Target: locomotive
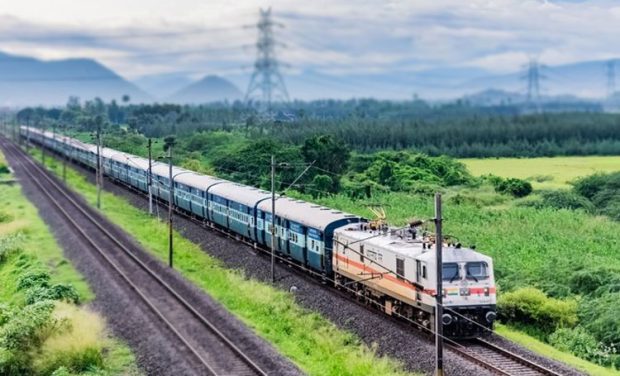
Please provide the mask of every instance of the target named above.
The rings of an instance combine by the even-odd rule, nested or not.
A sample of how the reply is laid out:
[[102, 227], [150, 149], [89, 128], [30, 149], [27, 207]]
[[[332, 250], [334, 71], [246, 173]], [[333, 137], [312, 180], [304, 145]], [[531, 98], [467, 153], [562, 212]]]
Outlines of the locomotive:
[[[202, 174], [174, 166], [172, 170], [173, 196], [169, 191], [170, 183], [168, 165], [158, 162], [151, 163], [151, 182], [149, 186], [149, 160], [109, 148], [101, 148], [102, 173], [114, 180], [146, 193], [150, 190], [154, 197], [166, 202], [171, 199], [176, 208], [212, 226], [235, 235], [259, 247], [270, 248], [272, 240], [272, 225], [275, 232], [274, 248], [277, 253], [334, 283], [335, 287], [353, 291], [356, 296], [381, 308], [386, 314], [404, 317], [417, 323], [419, 327], [434, 331], [435, 294], [442, 293], [444, 309], [442, 320], [444, 335], [453, 338], [472, 338], [487, 334], [492, 329], [496, 314], [496, 289], [494, 279], [492, 258], [472, 249], [464, 248], [457, 244], [445, 244], [442, 255], [443, 292], [436, 292], [435, 246], [432, 237], [417, 234], [415, 223], [408, 228], [396, 229], [341, 211], [285, 196], [276, 196], [276, 216], [271, 213], [272, 202], [271, 193], [257, 188]], [[54, 133], [22, 126], [19, 136], [91, 168], [96, 166], [96, 146]]]

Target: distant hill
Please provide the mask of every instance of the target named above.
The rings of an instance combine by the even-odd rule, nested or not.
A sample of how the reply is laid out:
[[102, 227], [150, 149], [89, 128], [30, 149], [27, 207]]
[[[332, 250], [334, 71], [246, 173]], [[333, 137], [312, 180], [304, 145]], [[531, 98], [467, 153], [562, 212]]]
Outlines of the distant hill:
[[161, 74], [155, 74], [143, 76], [133, 80], [136, 85], [150, 94], [159, 100], [165, 99], [171, 96], [180, 90], [195, 82], [183, 73], [163, 73]]
[[132, 103], [151, 102], [150, 96], [106, 67], [92, 59], [70, 59], [51, 61], [44, 61], [28, 57], [16, 56], [0, 52], [0, 106], [11, 106], [44, 105], [49, 106], [65, 104], [69, 96], [76, 96], [84, 100], [99, 97], [107, 101], [114, 99], [120, 101], [123, 95], [129, 95]]
[[175, 103], [194, 104], [227, 101], [231, 102], [243, 98], [242, 92], [233, 84], [227, 80], [217, 76], [210, 75], [180, 90], [167, 99]]

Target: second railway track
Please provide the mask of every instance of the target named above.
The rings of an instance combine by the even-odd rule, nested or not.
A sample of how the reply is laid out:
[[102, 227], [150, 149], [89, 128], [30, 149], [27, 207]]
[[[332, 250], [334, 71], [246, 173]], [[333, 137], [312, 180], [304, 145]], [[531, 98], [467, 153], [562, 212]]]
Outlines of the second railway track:
[[500, 375], [515, 376], [560, 376], [560, 374], [521, 356], [503, 348], [484, 339], [477, 338], [472, 340], [450, 344], [448, 348], [459, 355], [468, 359], [493, 372]]
[[204, 369], [197, 374], [222, 375], [268, 375], [254, 360], [231, 339], [227, 336], [184, 296], [184, 291], [179, 291], [166, 281], [166, 273], [161, 273], [156, 270], [164, 268], [161, 264], [142, 258], [136, 243], [128, 240], [126, 234], [113, 226], [106, 226], [103, 217], [93, 209], [76, 200], [64, 187], [35, 162], [21, 149], [0, 136], [0, 141], [8, 154], [23, 167], [23, 171], [66, 219], [68, 225], [83, 238], [135, 293], [191, 354], [197, 364]]

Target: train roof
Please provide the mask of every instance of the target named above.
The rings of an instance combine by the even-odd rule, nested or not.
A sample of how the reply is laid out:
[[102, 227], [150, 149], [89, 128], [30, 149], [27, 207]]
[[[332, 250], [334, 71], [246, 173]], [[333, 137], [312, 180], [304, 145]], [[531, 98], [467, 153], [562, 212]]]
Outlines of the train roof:
[[209, 191], [209, 194], [213, 194], [239, 203], [253, 208], [258, 202], [266, 198], [270, 197], [271, 193], [261, 189], [249, 186], [228, 181], [222, 180], [224, 183], [213, 186]]
[[[347, 220], [357, 219], [361, 217], [340, 211], [304, 201], [282, 196], [276, 199], [276, 216], [284, 216], [288, 219], [301, 224], [307, 227], [311, 227], [323, 231], [332, 223]], [[259, 209], [263, 211], [271, 213], [272, 200], [270, 198], [259, 203]]]
[[[386, 232], [382, 231], [361, 230], [359, 224], [352, 224], [337, 229], [336, 233], [345, 237], [353, 241], [363, 242], [369, 250], [374, 248], [389, 251], [395, 254], [410, 258], [415, 258], [430, 262], [435, 260], [434, 246], [427, 248], [423, 247], [423, 241], [419, 238], [415, 239], [407, 238], [401, 235], [407, 235], [401, 230], [395, 230], [391, 229]], [[444, 245], [442, 248], [442, 262], [450, 262], [491, 261], [490, 257], [475, 251], [469, 248], [457, 248], [451, 245]]]
[[201, 174], [193, 172], [193, 173], [182, 174], [176, 177], [175, 181], [203, 191], [212, 185], [218, 183], [227, 182], [226, 180], [220, 179], [216, 177]]

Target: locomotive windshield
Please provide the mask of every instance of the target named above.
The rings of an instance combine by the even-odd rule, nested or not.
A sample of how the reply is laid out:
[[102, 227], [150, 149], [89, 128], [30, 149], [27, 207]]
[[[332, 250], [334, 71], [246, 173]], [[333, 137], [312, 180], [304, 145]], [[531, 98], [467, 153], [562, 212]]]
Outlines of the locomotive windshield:
[[442, 274], [443, 280], [449, 281], [453, 281], [457, 279], [459, 279], [459, 267], [457, 263], [444, 263], [443, 265], [443, 269]]
[[475, 280], [484, 279], [488, 278], [488, 267], [487, 263], [483, 262], [470, 262], [466, 264], [466, 278], [471, 280]]

